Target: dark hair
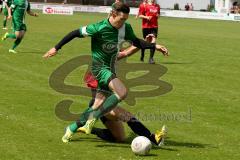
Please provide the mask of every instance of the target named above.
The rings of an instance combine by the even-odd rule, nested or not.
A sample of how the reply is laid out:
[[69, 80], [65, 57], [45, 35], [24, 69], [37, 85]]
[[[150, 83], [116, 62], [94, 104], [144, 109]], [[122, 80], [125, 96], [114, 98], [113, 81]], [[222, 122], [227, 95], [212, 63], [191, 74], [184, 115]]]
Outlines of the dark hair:
[[113, 4], [112, 9], [113, 11], [122, 12], [128, 14], [129, 14], [130, 10], [129, 6], [128, 5], [121, 2], [117, 2]]

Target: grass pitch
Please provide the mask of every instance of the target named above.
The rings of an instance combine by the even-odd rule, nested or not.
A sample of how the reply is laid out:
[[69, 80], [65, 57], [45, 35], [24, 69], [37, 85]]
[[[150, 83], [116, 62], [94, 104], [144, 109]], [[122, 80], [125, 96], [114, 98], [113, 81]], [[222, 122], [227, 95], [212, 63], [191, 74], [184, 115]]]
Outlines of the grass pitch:
[[[0, 102], [0, 159], [4, 160], [15, 159], [23, 160], [28, 159], [116, 159], [120, 160], [127, 159], [174, 159], [189, 160], [196, 159], [200, 160], [213, 159], [239, 159], [239, 136], [240, 130], [238, 126], [240, 121], [239, 117], [240, 77], [240, 57], [239, 53], [240, 47], [239, 43], [240, 39], [240, 24], [236, 22], [169, 18], [161, 17], [159, 21], [160, 27], [158, 41], [169, 48], [171, 56], [166, 58], [156, 53], [155, 58], [156, 62], [169, 69], [160, 79], [172, 85], [173, 89], [167, 94], [145, 98], [136, 98], [136, 105], [130, 106], [124, 102], [120, 105], [135, 114], [139, 115], [145, 125], [152, 131], [159, 129], [165, 123], [169, 129], [169, 136], [164, 147], [160, 148], [154, 147], [149, 156], [143, 157], [136, 156], [131, 152], [130, 145], [132, 134], [126, 125], [126, 133], [129, 139], [125, 144], [109, 143], [101, 140], [92, 135], [75, 135], [71, 144], [63, 144], [61, 140], [65, 128], [70, 122], [58, 118], [55, 113], [56, 104], [65, 99], [72, 100], [71, 112], [80, 113], [88, 103], [91, 97], [80, 95], [75, 95], [60, 93], [52, 89], [49, 84], [49, 78], [54, 70], [74, 57], [90, 54], [90, 38], [82, 39], [76, 39], [62, 49], [59, 55], [47, 60], [42, 59], [42, 55], [59, 41], [68, 32], [87, 24], [99, 21], [107, 16], [106, 14], [77, 13], [72, 16], [46, 15], [41, 15], [37, 18], [27, 16], [28, 31], [22, 43], [18, 48], [19, 54], [9, 54], [8, 50], [14, 41], [9, 40], [0, 43], [0, 79], [1, 83]], [[75, 86], [83, 85], [82, 78], [86, 65], [73, 71], [67, 78], [65, 82]], [[132, 16], [128, 20], [132, 25], [136, 34], [141, 38], [141, 22]], [[140, 52], [127, 59], [128, 64], [139, 63]], [[155, 121], [150, 113], [154, 113], [153, 117], [159, 116]], [[146, 68], [152, 66], [142, 63]], [[103, 127], [99, 121], [96, 126]], [[145, 62], [148, 58], [149, 54], [146, 54]], [[134, 76], [140, 76], [136, 72]], [[0, 34], [3, 35], [3, 29]], [[163, 115], [170, 116], [167, 118]]]

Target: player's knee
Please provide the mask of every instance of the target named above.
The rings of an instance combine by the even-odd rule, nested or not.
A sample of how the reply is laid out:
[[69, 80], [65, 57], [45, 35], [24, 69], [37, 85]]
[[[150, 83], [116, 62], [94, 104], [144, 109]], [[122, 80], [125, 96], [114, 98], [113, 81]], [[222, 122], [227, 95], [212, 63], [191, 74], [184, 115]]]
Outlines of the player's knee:
[[22, 35], [20, 34], [16, 34], [16, 38], [18, 39], [22, 39]]
[[127, 89], [125, 87], [121, 92], [117, 93], [117, 97], [118, 96], [120, 100], [124, 100], [127, 96]]

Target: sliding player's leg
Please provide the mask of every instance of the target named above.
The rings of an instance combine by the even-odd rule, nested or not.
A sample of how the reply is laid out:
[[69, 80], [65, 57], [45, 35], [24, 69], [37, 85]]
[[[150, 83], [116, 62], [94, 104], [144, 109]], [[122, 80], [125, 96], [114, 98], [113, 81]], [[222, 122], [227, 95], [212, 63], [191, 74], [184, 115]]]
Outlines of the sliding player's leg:
[[156, 131], [156, 133], [151, 133], [149, 129], [143, 125], [143, 124], [141, 121], [134, 117], [134, 115], [124, 109], [120, 107], [116, 107], [114, 110], [109, 113], [110, 115], [115, 117], [124, 122], [126, 122], [133, 132], [138, 135], [147, 137], [150, 141], [151, 140], [154, 144], [159, 145], [163, 144], [164, 140], [165, 136], [166, 138], [167, 132], [165, 125], [160, 131]]

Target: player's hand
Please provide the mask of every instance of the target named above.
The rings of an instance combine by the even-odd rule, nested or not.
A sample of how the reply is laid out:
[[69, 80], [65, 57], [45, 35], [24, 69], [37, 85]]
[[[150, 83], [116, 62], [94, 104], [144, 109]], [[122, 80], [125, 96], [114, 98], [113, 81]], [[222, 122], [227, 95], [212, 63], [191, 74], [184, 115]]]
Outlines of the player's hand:
[[118, 55], [117, 59], [121, 59], [127, 56], [128, 55], [126, 51], [127, 50], [123, 50], [119, 52]]
[[149, 22], [152, 18], [152, 16], [148, 16], [147, 19]]
[[145, 39], [145, 41], [149, 42], [150, 43], [151, 43], [153, 38], [155, 38], [155, 35], [153, 34], [148, 34]]
[[9, 20], [12, 19], [12, 15], [10, 15], [6, 18]]
[[51, 49], [46, 53], [43, 55], [43, 58], [47, 58], [46, 59], [53, 56], [57, 54], [57, 50], [54, 48]]
[[156, 50], [157, 50], [163, 53], [164, 56], [169, 56], [169, 54], [168, 49], [164, 46], [156, 44]]

